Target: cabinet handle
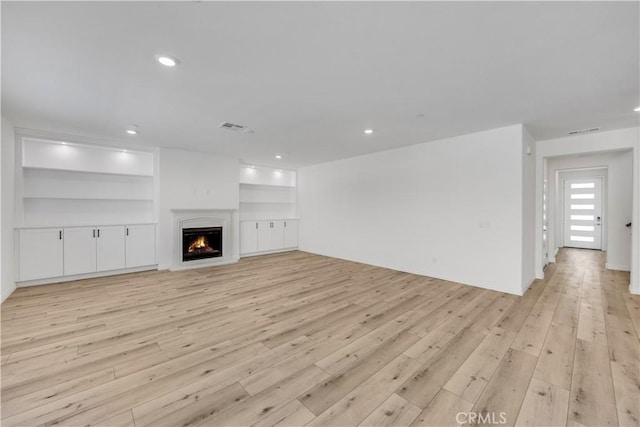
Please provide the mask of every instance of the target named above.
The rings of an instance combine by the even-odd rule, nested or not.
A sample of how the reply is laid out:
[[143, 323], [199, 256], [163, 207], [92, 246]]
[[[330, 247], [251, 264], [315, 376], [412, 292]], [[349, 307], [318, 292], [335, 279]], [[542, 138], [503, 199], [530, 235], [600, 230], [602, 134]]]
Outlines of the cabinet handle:
[[60, 229], [59, 234], [59, 240], [62, 240], [62, 232]]
[[285, 229], [287, 227], [287, 223], [285, 220], [284, 225]]
[[258, 229], [258, 224], [256, 221], [256, 225], [255, 223], [256, 226], [256, 229]]
[[126, 236], [129, 236], [129, 229], [127, 226], [126, 231]]
[[97, 232], [97, 236], [99, 239], [100, 235], [100, 231], [98, 228]]
[[96, 236], [96, 231], [97, 230], [93, 229], [93, 238], [97, 237]]

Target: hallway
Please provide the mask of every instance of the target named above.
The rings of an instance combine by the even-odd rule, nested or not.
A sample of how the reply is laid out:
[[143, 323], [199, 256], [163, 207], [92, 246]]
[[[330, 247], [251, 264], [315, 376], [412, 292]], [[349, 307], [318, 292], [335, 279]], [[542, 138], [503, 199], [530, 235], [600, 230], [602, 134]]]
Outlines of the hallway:
[[[526, 400], [538, 400], [537, 410], [531, 410], [531, 416], [544, 414], [543, 405], [559, 405], [556, 409], [563, 413], [568, 404], [567, 425], [586, 425], [597, 426], [614, 425], [627, 426], [638, 425], [639, 415], [640, 380], [638, 376], [639, 356], [640, 297], [632, 295], [628, 292], [629, 273], [604, 269], [605, 253], [600, 251], [564, 248], [556, 256], [557, 263], [550, 266], [545, 276], [550, 278], [536, 305], [540, 308], [537, 314], [535, 307], [529, 317], [537, 316], [535, 329], [549, 324], [548, 330], [533, 379], [523, 406], [523, 410], [530, 406]], [[556, 393], [545, 396], [535, 387], [539, 380], [554, 384]], [[545, 308], [546, 304], [550, 310], [555, 306], [552, 316]], [[538, 426], [545, 423], [538, 419]]]

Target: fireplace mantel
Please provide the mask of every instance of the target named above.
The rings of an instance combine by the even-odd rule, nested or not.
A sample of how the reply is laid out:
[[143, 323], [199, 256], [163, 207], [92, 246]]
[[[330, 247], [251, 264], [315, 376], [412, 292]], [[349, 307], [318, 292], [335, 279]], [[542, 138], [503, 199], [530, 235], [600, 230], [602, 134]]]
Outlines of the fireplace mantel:
[[[173, 261], [170, 270], [174, 271], [227, 264], [236, 262], [240, 259], [237, 254], [238, 238], [239, 240], [237, 210], [203, 209], [172, 209], [174, 227], [173, 238]], [[223, 256], [219, 257], [188, 261], [183, 261], [182, 256], [182, 232], [183, 228], [198, 228], [201, 227], [223, 227], [222, 241]]]

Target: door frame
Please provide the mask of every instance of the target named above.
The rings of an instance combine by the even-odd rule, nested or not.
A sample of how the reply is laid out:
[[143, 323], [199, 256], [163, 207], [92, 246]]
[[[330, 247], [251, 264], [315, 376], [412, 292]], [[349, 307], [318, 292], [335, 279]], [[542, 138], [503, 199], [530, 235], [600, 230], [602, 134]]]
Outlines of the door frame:
[[[572, 155], [609, 152], [614, 151], [631, 151], [633, 156], [632, 177], [632, 224], [640, 224], [640, 128], [635, 127], [615, 130], [574, 137], [564, 137], [537, 141], [535, 148], [536, 163], [535, 172], [536, 187], [535, 192], [535, 223], [536, 229], [534, 247], [535, 245], [534, 257], [535, 277], [539, 279], [544, 279], [543, 245], [542, 241], [543, 213], [543, 189], [544, 163], [547, 158]], [[631, 293], [640, 295], [640, 233], [634, 232], [632, 238], [630, 284], [629, 289]]]
[[[556, 238], [555, 242], [558, 247], [569, 247], [565, 245], [566, 221], [565, 211], [566, 205], [566, 181], [577, 181], [585, 179], [601, 179], [601, 236], [600, 249], [593, 249], [606, 252], [607, 248], [608, 226], [608, 206], [607, 189], [608, 167], [604, 167], [571, 169], [556, 170], [556, 179], [559, 189], [556, 202], [558, 213], [556, 217], [557, 222], [555, 226], [556, 230]], [[594, 172], [593, 175], [588, 172]]]

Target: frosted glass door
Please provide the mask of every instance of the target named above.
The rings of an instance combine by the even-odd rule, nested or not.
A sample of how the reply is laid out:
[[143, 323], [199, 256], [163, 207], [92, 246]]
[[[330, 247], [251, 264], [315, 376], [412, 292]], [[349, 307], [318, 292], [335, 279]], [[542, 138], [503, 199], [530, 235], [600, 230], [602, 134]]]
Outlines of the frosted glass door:
[[588, 179], [572, 180], [565, 181], [564, 194], [564, 246], [569, 247], [601, 250], [602, 235], [602, 178], [597, 178]]

